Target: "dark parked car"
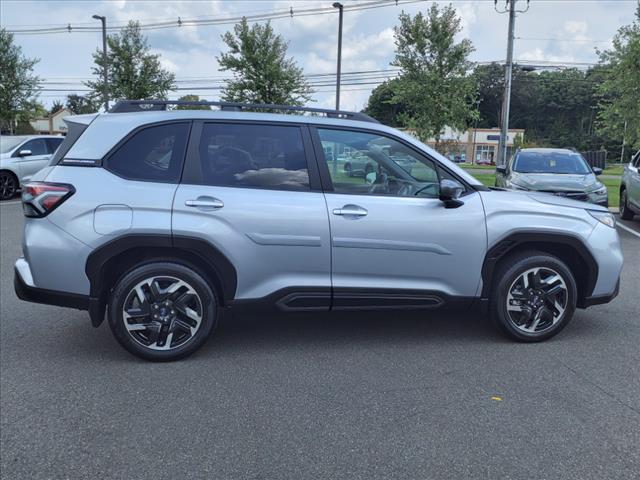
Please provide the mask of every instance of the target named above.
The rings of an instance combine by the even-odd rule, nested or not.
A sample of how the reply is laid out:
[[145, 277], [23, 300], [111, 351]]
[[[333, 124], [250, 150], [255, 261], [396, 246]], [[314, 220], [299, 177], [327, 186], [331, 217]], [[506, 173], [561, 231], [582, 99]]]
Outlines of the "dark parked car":
[[520, 149], [505, 166], [497, 166], [496, 186], [518, 190], [525, 190], [549, 193], [559, 196], [592, 203], [608, 207], [608, 194], [606, 186], [597, 180], [596, 176], [602, 173], [601, 169], [591, 167], [580, 153], [567, 149], [541, 148]]

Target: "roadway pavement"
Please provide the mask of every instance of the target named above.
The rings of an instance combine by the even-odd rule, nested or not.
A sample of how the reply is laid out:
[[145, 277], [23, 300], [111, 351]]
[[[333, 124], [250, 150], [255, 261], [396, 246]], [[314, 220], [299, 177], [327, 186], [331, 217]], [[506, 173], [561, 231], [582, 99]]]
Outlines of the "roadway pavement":
[[638, 479], [640, 473], [640, 238], [620, 230], [626, 260], [620, 295], [613, 303], [579, 311], [571, 324], [555, 338], [542, 344], [517, 344], [504, 339], [478, 315], [434, 315], [395, 313], [320, 316], [224, 318], [216, 336], [192, 358], [176, 363], [154, 364], [135, 359], [118, 346], [106, 325], [93, 329], [85, 312], [20, 302], [13, 294], [11, 266], [20, 253], [22, 216], [19, 203], [0, 204], [0, 476], [4, 479], [321, 479], [325, 478], [374, 479]]

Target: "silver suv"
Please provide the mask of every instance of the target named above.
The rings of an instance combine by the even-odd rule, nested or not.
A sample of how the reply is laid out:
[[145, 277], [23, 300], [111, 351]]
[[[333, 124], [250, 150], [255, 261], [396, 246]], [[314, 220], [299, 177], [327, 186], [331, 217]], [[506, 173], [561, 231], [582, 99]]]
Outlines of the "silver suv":
[[[410, 136], [380, 124], [363, 114], [291, 107], [209, 103], [219, 110], [168, 110], [176, 101], [130, 101], [117, 104], [110, 113], [65, 118], [70, 132], [48, 166], [23, 188], [23, 204], [26, 217], [22, 258], [16, 260], [15, 288], [20, 299], [85, 309], [97, 328], [106, 316], [115, 337], [129, 352], [152, 361], [181, 358], [197, 350], [213, 331], [223, 310], [274, 309], [286, 312], [328, 312], [333, 310], [410, 309], [440, 310], [477, 308], [490, 314], [502, 331], [517, 341], [547, 340], [567, 325], [577, 308], [609, 302], [617, 295], [623, 260], [614, 219], [605, 208], [547, 194], [489, 189], [435, 151]], [[365, 155], [375, 163], [374, 171], [363, 177], [348, 176], [336, 163], [346, 152]]]
[[624, 172], [622, 178], [620, 190], [620, 215], [622, 219], [629, 220], [633, 219], [634, 215], [640, 215], [640, 152], [639, 150], [629, 164], [625, 166]]

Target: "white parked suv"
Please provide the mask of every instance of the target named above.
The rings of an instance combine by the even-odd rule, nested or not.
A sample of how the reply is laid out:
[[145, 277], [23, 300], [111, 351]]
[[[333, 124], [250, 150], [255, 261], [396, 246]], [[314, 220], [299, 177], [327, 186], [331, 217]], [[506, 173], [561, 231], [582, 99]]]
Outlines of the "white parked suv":
[[47, 165], [52, 155], [64, 140], [63, 136], [36, 135], [38, 136], [0, 136], [0, 200], [5, 200], [13, 197], [24, 182], [28, 181], [34, 174]]

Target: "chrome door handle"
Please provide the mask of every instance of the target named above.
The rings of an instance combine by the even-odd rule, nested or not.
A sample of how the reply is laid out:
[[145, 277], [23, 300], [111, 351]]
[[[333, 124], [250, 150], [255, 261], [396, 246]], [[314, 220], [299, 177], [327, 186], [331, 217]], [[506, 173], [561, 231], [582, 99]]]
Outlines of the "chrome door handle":
[[340, 208], [333, 209], [333, 214], [343, 216], [351, 216], [360, 217], [365, 216], [369, 213], [367, 210], [359, 206], [355, 205], [346, 205]]
[[218, 209], [222, 208], [225, 204], [220, 200], [215, 198], [207, 197], [209, 198], [201, 197], [194, 200], [185, 200], [185, 206], [192, 207], [207, 209]]

